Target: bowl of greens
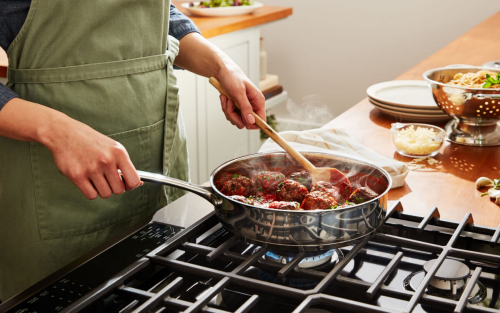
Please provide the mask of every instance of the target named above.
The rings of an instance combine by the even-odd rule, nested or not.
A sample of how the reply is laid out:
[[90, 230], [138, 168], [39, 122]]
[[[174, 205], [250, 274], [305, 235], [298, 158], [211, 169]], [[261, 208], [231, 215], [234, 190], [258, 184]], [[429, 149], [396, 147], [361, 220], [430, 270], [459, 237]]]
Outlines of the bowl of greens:
[[200, 16], [212, 17], [221, 16], [231, 16], [248, 14], [252, 13], [257, 9], [263, 6], [262, 3], [251, 0], [213, 0], [209, 1], [202, 1], [183, 3], [180, 5], [193, 15]]

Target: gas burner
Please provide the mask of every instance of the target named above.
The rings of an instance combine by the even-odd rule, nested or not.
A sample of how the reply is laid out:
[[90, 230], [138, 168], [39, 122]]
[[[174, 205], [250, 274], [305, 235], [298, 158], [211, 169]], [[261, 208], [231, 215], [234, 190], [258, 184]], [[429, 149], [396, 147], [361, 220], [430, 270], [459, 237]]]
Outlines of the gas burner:
[[[455, 260], [449, 259], [445, 259], [443, 263], [430, 281], [426, 292], [427, 294], [436, 295], [456, 300], [460, 298], [470, 277], [470, 270], [467, 265]], [[405, 289], [415, 291], [434, 264], [436, 259], [428, 261], [423, 265], [423, 270], [413, 273], [406, 277], [403, 284]], [[473, 304], [481, 302], [486, 296], [486, 287], [478, 280], [476, 285], [473, 289], [469, 298], [469, 302]]]
[[[298, 264], [299, 268], [311, 268], [318, 267], [327, 263], [331, 263], [336, 264], [344, 257], [341, 251], [337, 249], [332, 249], [332, 250], [313, 252], [308, 253]], [[265, 259], [272, 262], [280, 263], [284, 265], [292, 261], [296, 254], [273, 250], [269, 250], [263, 257]]]
[[[434, 288], [445, 291], [451, 291], [452, 295], [456, 295], [458, 290], [464, 289], [465, 283], [465, 279], [470, 276], [470, 269], [464, 264], [458, 261], [450, 259], [445, 259], [443, 263], [438, 270], [434, 276], [430, 281], [429, 285]], [[436, 260], [436, 259], [426, 262], [423, 266], [423, 270], [427, 273], [430, 271]]]

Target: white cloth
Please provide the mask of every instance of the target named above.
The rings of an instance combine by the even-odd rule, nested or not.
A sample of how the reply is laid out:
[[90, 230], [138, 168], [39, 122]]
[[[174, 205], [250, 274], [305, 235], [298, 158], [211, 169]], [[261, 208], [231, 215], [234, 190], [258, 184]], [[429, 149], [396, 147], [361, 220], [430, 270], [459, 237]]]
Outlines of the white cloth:
[[[281, 132], [280, 135], [296, 149], [300, 151], [315, 151], [328, 153], [330, 151], [335, 154], [354, 158], [371, 163], [380, 167], [387, 171], [392, 179], [392, 188], [403, 187], [405, 178], [409, 172], [408, 166], [401, 162], [383, 156], [365, 147], [348, 135], [344, 129], [315, 129], [304, 131], [289, 131]], [[263, 152], [284, 150], [269, 138], [258, 151]]]

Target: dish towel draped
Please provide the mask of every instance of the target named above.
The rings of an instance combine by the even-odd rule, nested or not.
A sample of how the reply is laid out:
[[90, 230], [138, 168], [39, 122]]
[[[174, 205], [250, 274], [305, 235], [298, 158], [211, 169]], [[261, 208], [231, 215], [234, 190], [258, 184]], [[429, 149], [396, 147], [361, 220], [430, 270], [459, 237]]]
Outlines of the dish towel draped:
[[[280, 135], [296, 149], [300, 151], [306, 151], [330, 153], [353, 158], [371, 163], [380, 167], [387, 171], [392, 179], [392, 188], [400, 187], [404, 185], [404, 181], [409, 172], [408, 166], [401, 162], [383, 156], [367, 148], [349, 136], [343, 128], [336, 129], [315, 129], [304, 131], [290, 131], [280, 132]], [[266, 152], [284, 150], [273, 141], [269, 137], [258, 152]]]

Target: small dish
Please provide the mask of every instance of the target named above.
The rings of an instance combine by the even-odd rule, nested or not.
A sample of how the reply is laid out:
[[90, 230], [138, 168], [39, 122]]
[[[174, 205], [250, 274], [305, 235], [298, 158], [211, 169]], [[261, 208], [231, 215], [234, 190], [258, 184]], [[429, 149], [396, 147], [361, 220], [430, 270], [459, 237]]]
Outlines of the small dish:
[[393, 123], [391, 126], [391, 131], [392, 141], [397, 152], [401, 155], [414, 158], [423, 157], [431, 157], [437, 155], [445, 137], [445, 132], [443, 129], [433, 125], [414, 123]]

